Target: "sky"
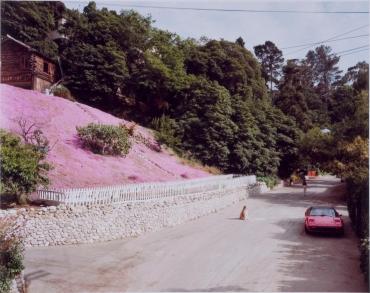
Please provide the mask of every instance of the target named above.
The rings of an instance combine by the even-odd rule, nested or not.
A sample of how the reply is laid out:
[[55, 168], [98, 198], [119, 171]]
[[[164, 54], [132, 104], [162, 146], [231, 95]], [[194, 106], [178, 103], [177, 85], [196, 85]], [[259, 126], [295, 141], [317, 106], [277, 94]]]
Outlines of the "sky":
[[[348, 54], [340, 58], [339, 67], [343, 71], [361, 61], [369, 61], [369, 31], [369, 14], [313, 14], [291, 13], [255, 13], [223, 11], [199, 11], [133, 7], [133, 5], [225, 9], [283, 10], [316, 11], [369, 11], [369, 1], [305, 1], [301, 0], [291, 1], [254, 1], [248, 0], [240, 1], [219, 1], [215, 0], [181, 1], [170, 0], [166, 1], [111, 1], [95, 1], [98, 8], [106, 7], [112, 10], [133, 9], [145, 16], [151, 16], [155, 22], [153, 26], [176, 33], [183, 38], [198, 38], [205, 36], [212, 39], [234, 41], [240, 36], [244, 39], [246, 48], [252, 51], [254, 46], [261, 44], [268, 40], [274, 42], [283, 51], [284, 59], [303, 58], [309, 49], [314, 49], [315, 45], [305, 49], [299, 48], [282, 49], [287, 47], [326, 40], [342, 34], [339, 38], [356, 37], [349, 39], [324, 43], [331, 47], [333, 52], [339, 55]], [[87, 5], [88, 1], [73, 1], [63, 1], [68, 8], [73, 8], [81, 10]]]

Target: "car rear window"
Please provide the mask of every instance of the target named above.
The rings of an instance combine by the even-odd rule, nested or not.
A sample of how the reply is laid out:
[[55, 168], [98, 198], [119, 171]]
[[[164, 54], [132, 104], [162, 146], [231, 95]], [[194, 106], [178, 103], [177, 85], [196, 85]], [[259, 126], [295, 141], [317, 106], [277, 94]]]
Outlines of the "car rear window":
[[311, 208], [310, 216], [326, 216], [335, 217], [335, 211], [333, 209], [325, 208], [313, 208], [312, 210]]

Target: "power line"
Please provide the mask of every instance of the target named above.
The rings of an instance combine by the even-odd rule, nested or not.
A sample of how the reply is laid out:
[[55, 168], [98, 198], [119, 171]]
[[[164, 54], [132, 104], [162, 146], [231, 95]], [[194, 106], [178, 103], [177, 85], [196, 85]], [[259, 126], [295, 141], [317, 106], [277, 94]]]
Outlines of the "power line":
[[[337, 56], [338, 57], [345, 56], [343, 55], [348, 55], [353, 53], [357, 53], [357, 52], [353, 52], [351, 51], [361, 50], [358, 52], [363, 51], [368, 50], [369, 46], [370, 45], [365, 45], [357, 47], [349, 49], [347, 49], [342, 51], [331, 53]], [[300, 59], [298, 58], [288, 58], [291, 59]], [[341, 53], [345, 53], [347, 54], [339, 55], [337, 54], [343, 54]], [[347, 53], [347, 52], [351, 52], [352, 53]], [[367, 49], [364, 49], [365, 48]]]
[[366, 45], [362, 46], [346, 50], [338, 52], [334, 53], [336, 54], [339, 54], [348, 52], [364, 48], [368, 48], [369, 46], [370, 45]]
[[[368, 34], [364, 34], [362, 35], [352, 36], [350, 37], [335, 39], [328, 41], [325, 42], [334, 42], [344, 40], [358, 38], [364, 37], [368, 37], [370, 35]], [[301, 47], [309, 45], [313, 45], [322, 44], [323, 42], [321, 41], [319, 42], [307, 43], [300, 45], [293, 46], [282, 48], [281, 48], [282, 50], [286, 49], [295, 48]]]
[[360, 50], [348, 53], [338, 56], [339, 57], [343, 57], [344, 56], [353, 54], [365, 51], [368, 51], [370, 49], [368, 48], [364, 49], [362, 49]]
[[[324, 40], [319, 43], [323, 43], [326, 42], [331, 41], [339, 37], [346, 35], [355, 31], [357, 31], [361, 29], [369, 26], [368, 23], [367, 25], [363, 25], [354, 29], [351, 30], [334, 36], [330, 38]], [[293, 51], [288, 54], [291, 54], [296, 53], [309, 48], [313, 46], [311, 45], [310, 45], [303, 48]]]
[[366, 24], [351, 30], [346, 32], [332, 37], [324, 41], [329, 41], [341, 36], [346, 35], [350, 33], [361, 29], [369, 26], [369, 24]]
[[[236, 9], [214, 8], [206, 8], [186, 7], [164, 6], [155, 6], [139, 5], [117, 4], [120, 6], [125, 7], [142, 8], [161, 9], [180, 10], [203, 11], [207, 11], [230, 12], [235, 12], [258, 13], [288, 13], [295, 14], [293, 13], [304, 14], [369, 14], [369, 11], [321, 11], [287, 10], [266, 10], [244, 9]], [[116, 4], [108, 4], [111, 5], [118, 5]]]

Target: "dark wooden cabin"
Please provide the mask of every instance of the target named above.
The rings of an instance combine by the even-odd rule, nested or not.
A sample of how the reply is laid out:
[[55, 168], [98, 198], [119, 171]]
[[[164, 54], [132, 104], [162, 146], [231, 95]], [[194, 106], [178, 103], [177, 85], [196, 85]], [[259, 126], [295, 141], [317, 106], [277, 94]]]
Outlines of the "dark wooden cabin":
[[45, 92], [45, 90], [50, 88], [52, 84], [56, 82], [58, 77], [57, 64], [52, 60], [44, 56], [31, 47], [16, 39], [8, 35], [3, 39], [1, 41], [1, 83], [7, 84], [27, 89], [35, 90], [41, 92]]

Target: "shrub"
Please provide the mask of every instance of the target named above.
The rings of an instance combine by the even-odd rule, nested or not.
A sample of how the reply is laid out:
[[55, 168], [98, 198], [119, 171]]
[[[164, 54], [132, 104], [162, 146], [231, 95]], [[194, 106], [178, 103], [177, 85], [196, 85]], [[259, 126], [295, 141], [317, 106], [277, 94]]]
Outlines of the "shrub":
[[83, 146], [89, 149], [93, 152], [98, 154], [107, 155], [120, 155], [124, 156], [129, 152], [131, 145], [129, 139], [129, 135], [127, 129], [119, 126], [98, 124], [91, 123], [84, 127], [77, 127], [77, 131], [80, 138], [83, 144]]
[[128, 133], [130, 136], [134, 136], [135, 132], [136, 124], [134, 123], [128, 127]]
[[278, 184], [278, 178], [274, 176], [267, 176], [263, 177], [259, 177], [258, 176], [257, 181], [261, 182], [265, 182], [267, 187], [270, 188], [272, 188]]
[[24, 195], [34, 191], [39, 184], [47, 186], [49, 182], [47, 174], [51, 167], [49, 164], [43, 161], [45, 154], [39, 151], [37, 147], [31, 144], [23, 144], [20, 139], [20, 138], [3, 130], [0, 130], [0, 140], [1, 146], [0, 150], [1, 160], [1, 171], [0, 194], [10, 194], [16, 197], [19, 203]]
[[58, 85], [52, 92], [54, 96], [56, 96], [64, 98], [71, 101], [76, 101], [74, 97], [71, 94], [71, 93], [68, 88], [62, 85]]
[[361, 266], [360, 264], [361, 269], [364, 274], [365, 279], [368, 283], [369, 279], [369, 239], [367, 236], [366, 238], [362, 238], [360, 242], [360, 251], [361, 253], [360, 260]]
[[134, 137], [135, 135], [135, 131], [137, 124], [135, 123], [130, 124], [132, 125], [126, 126], [125, 124], [121, 123], [119, 126], [122, 128], [123, 128], [128, 132], [129, 136]]
[[369, 265], [369, 196], [369, 188], [368, 173], [365, 171], [365, 175], [360, 172], [353, 177], [346, 178], [347, 186], [347, 205], [352, 224], [354, 228], [356, 233], [360, 239], [360, 254], [361, 268], [364, 274], [366, 280], [368, 281]]
[[10, 292], [11, 285], [12, 281], [17, 275], [21, 273], [24, 268], [23, 263], [23, 254], [24, 248], [22, 244], [19, 240], [14, 237], [9, 237], [8, 233], [11, 227], [9, 223], [3, 221], [0, 225], [0, 292]]
[[176, 133], [177, 125], [174, 119], [169, 118], [168, 116], [163, 115], [159, 118], [154, 118], [151, 123], [151, 127], [155, 130], [156, 130], [155, 135], [155, 137], [160, 144], [165, 144], [170, 147], [174, 149], [178, 149], [181, 143], [180, 139], [176, 136]]

